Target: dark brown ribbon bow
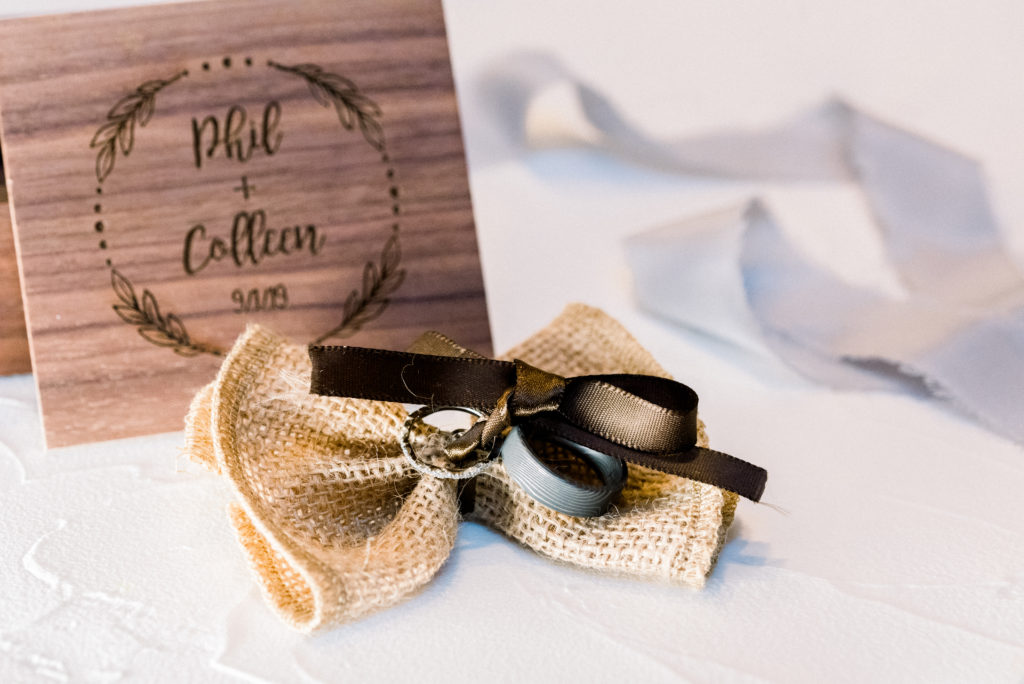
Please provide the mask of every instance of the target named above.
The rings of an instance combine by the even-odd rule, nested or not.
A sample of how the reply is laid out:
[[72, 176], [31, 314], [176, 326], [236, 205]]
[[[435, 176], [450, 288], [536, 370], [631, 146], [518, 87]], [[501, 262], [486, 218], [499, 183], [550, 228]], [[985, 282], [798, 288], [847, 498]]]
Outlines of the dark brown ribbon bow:
[[449, 353], [452, 347], [464, 353], [456, 356], [393, 351], [344, 346], [310, 346], [309, 352], [312, 363], [311, 392], [315, 394], [438, 406], [458, 406], [482, 410], [488, 415], [446, 445], [447, 456], [454, 463], [463, 462], [479, 450], [490, 451], [510, 425], [528, 426], [533, 435], [550, 435], [644, 467], [710, 484], [758, 502], [768, 479], [766, 470], [721, 452], [696, 445], [698, 396], [694, 390], [679, 382], [648, 375], [614, 374], [563, 378], [520, 361], [504, 362], [469, 353], [443, 336], [435, 335], [433, 343], [418, 347]]

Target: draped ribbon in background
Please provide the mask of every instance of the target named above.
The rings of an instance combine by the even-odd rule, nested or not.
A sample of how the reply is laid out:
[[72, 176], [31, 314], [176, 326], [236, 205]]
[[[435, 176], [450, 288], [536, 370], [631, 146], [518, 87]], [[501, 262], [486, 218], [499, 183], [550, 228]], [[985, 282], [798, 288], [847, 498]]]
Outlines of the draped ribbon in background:
[[980, 165], [964, 156], [835, 100], [786, 124], [756, 132], [731, 131], [680, 140], [659, 140], [646, 135], [619, 115], [609, 100], [549, 59], [527, 56], [507, 60], [483, 82], [482, 91], [514, 141], [533, 148], [574, 145], [603, 150], [628, 162], [676, 173], [776, 182], [825, 181], [857, 184], [876, 222], [889, 260], [898, 274], [908, 297], [898, 299], [850, 284], [805, 257], [790, 244], [763, 203], [754, 199], [745, 207], [702, 216], [632, 236], [627, 247], [640, 305], [651, 312], [744, 344], [762, 343], [805, 375], [835, 387], [858, 389], [922, 386], [1019, 442], [1024, 442], [1024, 277], [1005, 249], [988, 197]]

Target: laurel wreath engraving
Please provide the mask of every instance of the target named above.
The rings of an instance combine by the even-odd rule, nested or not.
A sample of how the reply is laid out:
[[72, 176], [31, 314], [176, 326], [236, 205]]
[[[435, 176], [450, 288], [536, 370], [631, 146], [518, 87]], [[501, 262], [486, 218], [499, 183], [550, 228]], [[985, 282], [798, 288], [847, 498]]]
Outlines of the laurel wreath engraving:
[[390, 303], [390, 297], [404, 281], [405, 270], [399, 268], [401, 254], [397, 231], [385, 243], [381, 254], [379, 266], [371, 261], [364, 264], [362, 290], [353, 289], [346, 299], [343, 309], [343, 317], [339, 325], [315, 339], [312, 344], [318, 344], [331, 337], [346, 337], [360, 330], [363, 326], [379, 317]]
[[137, 87], [135, 91], [124, 97], [109, 110], [106, 121], [97, 131], [90, 143], [90, 148], [99, 148], [95, 167], [97, 180], [102, 183], [113, 170], [119, 146], [124, 156], [128, 156], [134, 145], [136, 125], [143, 127], [148, 123], [155, 109], [155, 96], [159, 91], [183, 77], [187, 72], [183, 71], [168, 80], [150, 80]]
[[174, 352], [182, 356], [194, 356], [200, 353], [208, 353], [220, 356], [222, 352], [216, 348], [191, 341], [183, 323], [179, 317], [172, 313], [161, 314], [156, 298], [149, 289], [144, 289], [141, 300], [137, 297], [132, 283], [116, 269], [111, 269], [111, 281], [113, 289], [121, 303], [113, 306], [114, 310], [122, 320], [129, 324], [137, 326], [138, 333], [148, 341], [159, 346], [172, 348]]
[[[378, 105], [360, 92], [351, 80], [312, 64], [284, 65], [271, 61], [269, 67], [301, 77], [306, 81], [314, 98], [324, 107], [334, 106], [341, 124], [348, 132], [358, 127], [364, 139], [387, 161], [386, 142], [383, 128], [378, 120], [382, 113]], [[124, 322], [134, 326], [143, 338], [156, 345], [169, 348], [182, 357], [201, 354], [224, 355], [223, 349], [191, 340], [182, 319], [173, 313], [161, 313], [156, 297], [149, 289], [143, 289], [139, 299], [131, 281], [111, 266], [111, 285], [120, 303], [111, 307]], [[365, 262], [361, 289], [353, 289], [345, 300], [341, 323], [313, 341], [317, 344], [331, 337], [343, 337], [353, 334], [382, 314], [390, 302], [390, 297], [404, 281], [405, 270], [400, 268], [401, 256], [397, 223], [382, 250], [379, 262]], [[155, 111], [155, 95], [164, 88], [188, 74], [183, 71], [170, 79], [146, 81], [119, 101], [109, 110], [106, 122], [96, 131], [89, 148], [99, 148], [96, 160], [96, 177], [101, 184], [113, 170], [119, 148], [125, 157], [133, 150], [136, 126], [145, 127]]]
[[280, 71], [297, 75], [306, 81], [314, 98], [324, 107], [334, 106], [341, 124], [347, 130], [352, 130], [357, 124], [366, 141], [377, 150], [383, 152], [385, 148], [385, 138], [383, 128], [377, 119], [381, 116], [380, 107], [372, 100], [361, 93], [356, 85], [350, 80], [337, 74], [324, 71], [320, 66], [313, 64], [284, 65], [271, 61], [268, 65]]

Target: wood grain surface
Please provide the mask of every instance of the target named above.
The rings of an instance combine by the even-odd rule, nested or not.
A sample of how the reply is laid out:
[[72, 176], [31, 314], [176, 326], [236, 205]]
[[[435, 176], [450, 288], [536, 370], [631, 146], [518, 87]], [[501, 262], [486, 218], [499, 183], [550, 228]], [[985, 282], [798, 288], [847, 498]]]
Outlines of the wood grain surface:
[[258, 322], [303, 343], [313, 341], [402, 348], [426, 328], [437, 329], [484, 353], [490, 352], [490, 336], [442, 9], [439, 0], [219, 0], [0, 22], [0, 130], [20, 256], [34, 364], [49, 447], [179, 429], [194, 391], [212, 379], [232, 341], [247, 323]]
[[6, 189], [0, 185], [0, 375], [6, 375], [31, 372], [31, 367], [29, 349], [14, 242], [7, 198]]

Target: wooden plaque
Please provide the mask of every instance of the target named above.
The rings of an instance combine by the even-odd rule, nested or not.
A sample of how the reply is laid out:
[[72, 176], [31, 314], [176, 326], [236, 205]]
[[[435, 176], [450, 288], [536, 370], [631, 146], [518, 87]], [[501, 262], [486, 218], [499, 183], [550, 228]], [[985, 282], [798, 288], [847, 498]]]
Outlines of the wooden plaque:
[[441, 0], [220, 0], [0, 22], [0, 128], [34, 364], [49, 447], [179, 429], [194, 391], [213, 378], [227, 349], [248, 322], [257, 322], [297, 340], [402, 348], [426, 328], [440, 329], [467, 346], [489, 353], [490, 338]]
[[0, 375], [5, 375], [30, 372], [31, 368], [28, 344], [15, 249], [6, 191], [4, 187], [0, 187]]

